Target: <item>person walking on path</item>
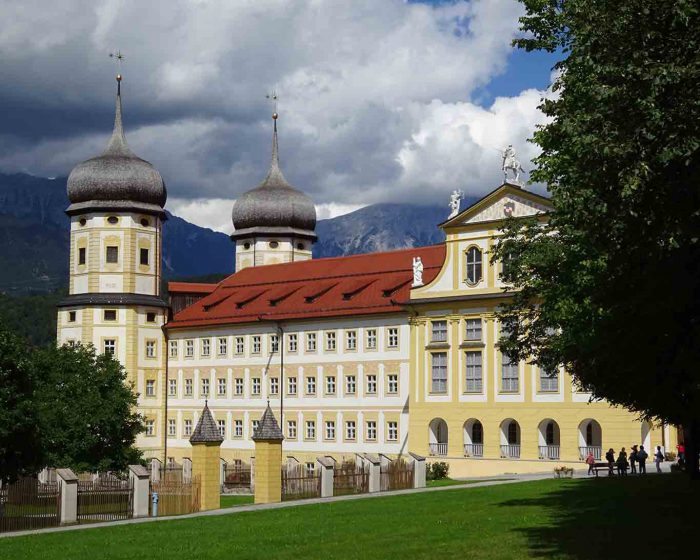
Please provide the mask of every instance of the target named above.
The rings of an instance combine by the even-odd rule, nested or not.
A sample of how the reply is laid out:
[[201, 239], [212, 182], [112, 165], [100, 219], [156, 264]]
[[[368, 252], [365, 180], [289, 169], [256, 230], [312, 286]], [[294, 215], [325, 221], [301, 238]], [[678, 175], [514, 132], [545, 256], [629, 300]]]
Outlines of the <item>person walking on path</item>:
[[683, 443], [679, 443], [677, 446], [677, 452], [678, 462], [681, 463], [685, 461], [685, 447]]
[[636, 466], [638, 449], [637, 451], [637, 445], [633, 445], [631, 448], [631, 451], [629, 455], [630, 473], [632, 474], [636, 474], [637, 472]]
[[639, 475], [646, 474], [646, 468], [645, 464], [647, 457], [648, 459], [648, 454], [645, 450], [643, 445], [640, 445], [639, 450], [637, 453], [637, 460], [639, 464]]
[[609, 472], [609, 476], [613, 476], [614, 472], [615, 460], [614, 452], [613, 448], [610, 448], [608, 452], [606, 453], [605, 457], [608, 464]]
[[660, 463], [664, 461], [665, 457], [662, 451], [660, 446], [657, 446], [654, 459], [655, 459], [656, 470], [657, 474], [662, 472], [661, 466], [660, 468]]
[[586, 474], [591, 475], [594, 471], [595, 459], [592, 451], [589, 451], [588, 455], [585, 460], [585, 461], [588, 466], [588, 473]]
[[616, 463], [618, 472], [618, 474], [622, 476], [626, 476], [628, 467], [627, 454], [625, 448], [623, 447], [620, 452], [617, 459]]

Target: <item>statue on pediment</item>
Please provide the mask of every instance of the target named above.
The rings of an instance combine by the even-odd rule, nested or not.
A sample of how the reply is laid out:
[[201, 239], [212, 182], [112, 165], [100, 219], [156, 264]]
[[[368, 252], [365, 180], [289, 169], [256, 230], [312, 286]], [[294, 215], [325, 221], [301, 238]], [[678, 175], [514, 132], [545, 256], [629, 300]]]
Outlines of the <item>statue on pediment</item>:
[[414, 257], [412, 261], [413, 271], [413, 280], [412, 287], [418, 287], [423, 286], [423, 268], [424, 268], [421, 257]]
[[[515, 184], [519, 184], [520, 172], [524, 173], [524, 171], [519, 160], [517, 159], [515, 150], [512, 145], [508, 145], [502, 152], [502, 170], [504, 174], [504, 182], [510, 182]], [[512, 180], [509, 181], [508, 176], [510, 170], [513, 176]]]
[[454, 190], [451, 194], [450, 198], [449, 205], [451, 211], [448, 217], [448, 219], [452, 218], [458, 214], [460, 209], [460, 202], [464, 195], [464, 193], [460, 190]]

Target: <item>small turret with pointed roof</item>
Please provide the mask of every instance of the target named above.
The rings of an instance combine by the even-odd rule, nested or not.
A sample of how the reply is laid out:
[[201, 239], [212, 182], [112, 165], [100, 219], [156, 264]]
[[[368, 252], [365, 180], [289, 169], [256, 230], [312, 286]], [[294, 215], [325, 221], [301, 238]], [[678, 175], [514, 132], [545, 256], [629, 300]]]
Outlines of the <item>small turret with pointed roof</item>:
[[284, 437], [268, 401], [267, 406], [252, 437], [252, 441], [282, 441]]
[[208, 406], [208, 402], [205, 400], [205, 405], [194, 431], [189, 440], [191, 444], [198, 443], [219, 443], [223, 442], [223, 438], [220, 433], [217, 425]]

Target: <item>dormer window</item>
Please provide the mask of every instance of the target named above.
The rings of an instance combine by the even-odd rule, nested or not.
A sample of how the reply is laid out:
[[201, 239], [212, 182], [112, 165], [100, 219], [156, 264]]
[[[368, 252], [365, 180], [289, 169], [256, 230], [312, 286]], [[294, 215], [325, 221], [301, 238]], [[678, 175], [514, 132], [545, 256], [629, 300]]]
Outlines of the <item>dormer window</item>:
[[476, 247], [471, 247], [467, 250], [466, 257], [466, 282], [470, 285], [476, 285], [482, 280], [482, 251]]
[[109, 216], [107, 220], [109, 224], [114, 225], [116, 225], [118, 222], [119, 221], [117, 217], [115, 216]]
[[279, 244], [277, 241], [271, 241], [269, 244], [270, 248], [274, 249], [278, 248]]

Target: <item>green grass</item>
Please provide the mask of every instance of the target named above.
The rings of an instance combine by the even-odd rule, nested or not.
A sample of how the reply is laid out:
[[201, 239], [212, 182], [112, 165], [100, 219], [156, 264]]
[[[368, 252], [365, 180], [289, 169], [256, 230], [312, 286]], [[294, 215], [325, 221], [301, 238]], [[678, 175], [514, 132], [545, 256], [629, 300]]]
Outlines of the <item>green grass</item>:
[[252, 495], [240, 494], [232, 494], [228, 495], [222, 495], [220, 499], [220, 508], [227, 508], [245, 505], [253, 504], [254, 499]]
[[467, 558], [476, 560], [544, 558], [574, 560], [620, 558], [678, 558], [684, 546], [692, 545], [696, 529], [696, 512], [700, 497], [700, 486], [681, 475], [642, 477], [546, 480], [468, 489], [452, 488], [442, 491], [360, 500], [342, 501], [264, 511], [242, 512], [238, 514], [111, 527], [0, 540], [0, 557], [16, 560], [64, 558], [74, 560], [152, 558], [193, 560], [266, 558], [295, 559]]
[[512, 480], [507, 478], [501, 479], [482, 479], [462, 480], [458, 480], [447, 478], [443, 478], [445, 479], [431, 480], [426, 481], [426, 487], [439, 487], [472, 484], [482, 482], [488, 482], [496, 480]]

